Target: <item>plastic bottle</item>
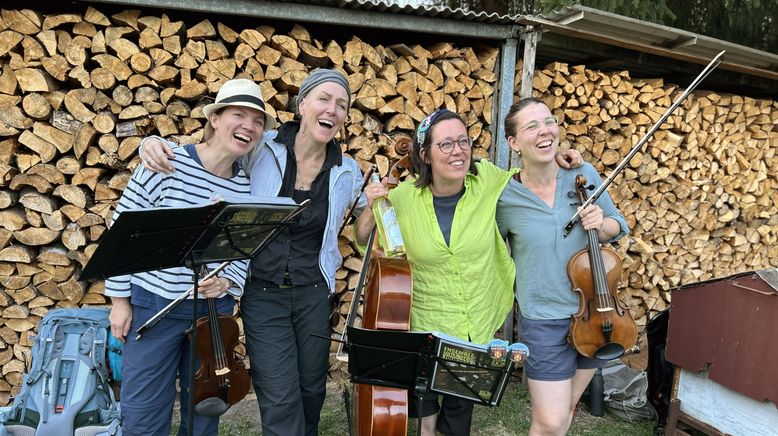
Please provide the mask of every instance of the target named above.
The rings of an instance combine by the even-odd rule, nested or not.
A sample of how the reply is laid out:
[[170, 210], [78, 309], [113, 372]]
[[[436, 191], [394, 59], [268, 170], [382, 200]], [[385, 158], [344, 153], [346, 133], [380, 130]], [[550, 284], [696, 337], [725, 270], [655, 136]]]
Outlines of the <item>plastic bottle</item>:
[[[384, 251], [384, 254], [388, 257], [397, 257], [405, 254], [405, 247], [404, 243], [394, 209], [388, 199], [382, 197], [374, 200], [373, 205], [373, 212], [378, 230], [378, 235], [380, 244]], [[374, 172], [371, 177], [371, 181], [375, 183], [380, 183], [380, 177]]]

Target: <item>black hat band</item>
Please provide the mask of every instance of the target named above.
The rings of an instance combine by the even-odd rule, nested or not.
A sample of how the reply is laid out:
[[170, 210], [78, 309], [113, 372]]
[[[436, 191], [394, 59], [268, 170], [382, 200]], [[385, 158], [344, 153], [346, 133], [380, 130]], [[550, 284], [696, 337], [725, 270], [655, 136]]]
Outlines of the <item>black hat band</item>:
[[240, 95], [236, 95], [225, 98], [215, 103], [220, 104], [237, 103], [241, 102], [254, 104], [260, 107], [264, 112], [265, 106], [264, 102], [260, 99], [249, 95], [242, 94]]

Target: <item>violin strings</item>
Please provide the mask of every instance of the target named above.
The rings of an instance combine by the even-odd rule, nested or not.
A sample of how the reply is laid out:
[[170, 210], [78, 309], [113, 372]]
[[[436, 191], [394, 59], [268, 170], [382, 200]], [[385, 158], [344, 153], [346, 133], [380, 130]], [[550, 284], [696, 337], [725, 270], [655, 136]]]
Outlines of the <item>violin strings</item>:
[[[215, 302], [210, 298], [208, 302], [209, 306], [209, 314], [211, 329], [211, 341], [212, 351], [215, 356], [215, 359], [218, 366], [215, 370], [219, 370], [227, 367], [226, 359], [223, 342], [220, 329], [220, 320], [215, 307]], [[219, 376], [222, 380], [225, 376]]]
[[[591, 266], [593, 270], [594, 279], [596, 282], [595, 287], [598, 297], [598, 304], [600, 309], [609, 309], [609, 305], [607, 287], [607, 281], [605, 277], [606, 273], [604, 269], [603, 260], [599, 245], [593, 229], [589, 234], [589, 240], [593, 261]], [[601, 325], [605, 328], [609, 328], [611, 324], [610, 315], [610, 310], [600, 312], [601, 320]]]

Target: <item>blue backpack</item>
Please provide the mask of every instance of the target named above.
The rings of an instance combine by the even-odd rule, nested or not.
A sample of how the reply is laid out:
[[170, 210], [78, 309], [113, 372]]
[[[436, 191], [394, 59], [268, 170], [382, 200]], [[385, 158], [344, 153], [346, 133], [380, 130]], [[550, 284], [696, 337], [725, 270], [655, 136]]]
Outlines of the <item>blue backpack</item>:
[[56, 309], [49, 311], [41, 321], [32, 348], [32, 363], [29, 373], [24, 374], [22, 387], [8, 410], [0, 415], [0, 436], [60, 436], [67, 435], [90, 436], [121, 435], [119, 403], [115, 399], [110, 382], [121, 378], [121, 343], [110, 334], [109, 308], [81, 308], [76, 309]]

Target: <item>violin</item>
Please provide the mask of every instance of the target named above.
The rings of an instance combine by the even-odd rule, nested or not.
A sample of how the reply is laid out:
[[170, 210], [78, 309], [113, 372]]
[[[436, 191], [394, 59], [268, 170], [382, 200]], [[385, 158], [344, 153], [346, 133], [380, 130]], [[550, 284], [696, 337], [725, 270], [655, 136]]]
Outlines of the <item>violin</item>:
[[[573, 315], [568, 339], [578, 352], [585, 356], [608, 360], [614, 359], [623, 355], [626, 349], [634, 347], [638, 334], [636, 324], [626, 305], [618, 299], [616, 292], [622, 269], [622, 263], [616, 251], [609, 247], [600, 246], [596, 229], [587, 230], [588, 246], [571, 257], [567, 265], [567, 274], [575, 292], [579, 294], [580, 304], [578, 312]], [[581, 203], [585, 204], [587, 197], [586, 189], [594, 189], [593, 185], [588, 186], [585, 177], [580, 174], [576, 177], [576, 187]]]
[[[410, 330], [410, 316], [412, 293], [412, 281], [410, 265], [404, 258], [385, 258], [378, 251], [371, 257], [376, 230], [375, 226], [368, 240], [368, 247], [347, 320], [347, 325], [352, 327], [356, 318], [357, 306], [364, 288], [364, 301], [362, 327], [368, 329], [406, 331]], [[408, 412], [408, 390], [403, 389], [355, 383], [353, 408], [357, 436], [403, 436], [407, 434]], [[404, 157], [393, 165], [389, 170], [387, 187], [390, 189], [398, 184], [400, 175], [411, 164], [408, 155], [412, 139], [402, 136], [396, 140], [395, 147], [397, 154]]]
[[208, 315], [198, 319], [195, 327], [197, 342], [193, 347], [200, 362], [200, 366], [196, 372], [190, 391], [194, 394], [195, 412], [201, 415], [214, 417], [219, 416], [228, 410], [230, 406], [240, 402], [247, 394], [250, 387], [250, 376], [243, 362], [236, 358], [234, 350], [239, 344], [239, 327], [233, 316], [225, 314], [218, 314], [216, 307], [216, 298], [207, 298]]

